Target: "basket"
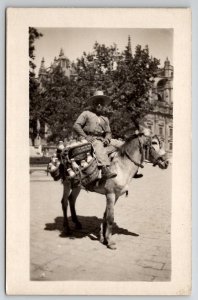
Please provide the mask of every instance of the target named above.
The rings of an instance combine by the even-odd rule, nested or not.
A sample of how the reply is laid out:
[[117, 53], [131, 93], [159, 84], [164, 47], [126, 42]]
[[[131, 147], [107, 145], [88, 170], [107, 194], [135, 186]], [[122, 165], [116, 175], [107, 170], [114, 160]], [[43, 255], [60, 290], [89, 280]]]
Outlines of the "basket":
[[86, 187], [88, 185], [97, 179], [99, 175], [99, 171], [97, 162], [96, 158], [93, 158], [89, 163], [89, 165], [81, 170], [81, 181], [82, 185]]
[[[76, 181], [80, 183], [85, 187], [97, 179], [99, 175], [99, 172], [97, 160], [95, 156], [94, 155], [94, 151], [91, 143], [82, 143], [84, 144], [77, 145], [70, 148], [65, 149], [61, 152], [60, 157], [61, 162], [60, 167], [61, 165], [63, 169], [63, 173], [59, 167], [59, 170], [56, 170], [52, 173], [51, 174], [54, 179], [54, 180], [58, 180], [63, 177], [68, 176], [67, 169], [71, 167], [71, 160], [72, 158], [78, 163], [79, 167], [79, 171], [74, 173], [76, 173], [76, 175], [72, 180], [73, 182]], [[82, 168], [80, 165], [81, 160], [86, 160], [87, 156], [87, 153], [90, 153], [93, 157], [86, 167]]]
[[71, 158], [75, 158], [75, 160], [79, 161], [85, 159], [87, 155], [88, 152], [91, 152], [92, 154], [93, 150], [92, 145], [90, 143], [86, 143], [86, 144], [79, 145], [69, 149], [68, 152], [68, 156], [71, 160]]

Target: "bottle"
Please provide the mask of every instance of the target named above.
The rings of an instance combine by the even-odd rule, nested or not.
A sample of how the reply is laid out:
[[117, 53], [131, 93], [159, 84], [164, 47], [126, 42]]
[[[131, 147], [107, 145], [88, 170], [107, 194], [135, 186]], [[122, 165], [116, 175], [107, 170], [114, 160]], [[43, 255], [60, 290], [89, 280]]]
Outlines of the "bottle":
[[102, 170], [101, 169], [99, 170], [98, 179], [100, 179], [102, 178]]
[[69, 175], [70, 178], [74, 178], [76, 174], [75, 173], [71, 168], [68, 168], [67, 171]]
[[90, 153], [89, 151], [87, 154], [87, 159], [86, 160], [88, 164], [93, 158]]
[[81, 167], [84, 168], [88, 166], [88, 163], [84, 160], [82, 160], [81, 163]]
[[54, 165], [50, 162], [48, 165], [48, 170], [51, 171], [52, 166]]
[[58, 159], [56, 156], [57, 155], [53, 155], [51, 159], [51, 161], [55, 166]]
[[48, 166], [49, 173], [50, 172], [52, 172], [56, 170], [57, 168], [53, 163], [49, 163]]
[[71, 160], [71, 164], [72, 168], [74, 171], [78, 171], [79, 167], [75, 160], [74, 159], [73, 157]]
[[57, 149], [59, 150], [63, 150], [64, 149], [64, 145], [63, 141], [59, 141]]
[[58, 168], [60, 166], [60, 162], [57, 158], [56, 167]]

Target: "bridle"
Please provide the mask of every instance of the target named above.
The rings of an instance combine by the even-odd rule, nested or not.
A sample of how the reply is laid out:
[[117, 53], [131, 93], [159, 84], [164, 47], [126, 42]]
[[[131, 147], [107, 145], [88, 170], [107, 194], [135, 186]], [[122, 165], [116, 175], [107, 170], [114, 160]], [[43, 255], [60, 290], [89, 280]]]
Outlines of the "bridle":
[[140, 139], [140, 135], [136, 136], [138, 137], [139, 145], [139, 150], [142, 156], [141, 161], [141, 163], [136, 162], [133, 158], [133, 157], [130, 156], [126, 150], [125, 153], [128, 159], [132, 162], [137, 166], [141, 168], [145, 168], [144, 167], [142, 163], [144, 160], [144, 145]]
[[125, 153], [126, 157], [138, 167], [143, 168], [144, 168], [143, 164], [145, 154], [144, 151], [145, 148], [149, 147], [150, 153], [152, 150], [155, 151], [155, 157], [153, 157], [154, 161], [153, 162], [153, 166], [158, 165], [163, 168], [162, 163], [162, 156], [158, 154], [153, 146], [151, 146], [155, 143], [152, 143], [152, 137], [150, 137], [144, 136], [149, 139], [146, 142], [146, 143], [143, 142], [140, 137], [145, 134], [142, 134], [137, 136], [139, 143], [139, 150], [141, 154], [141, 159], [140, 163], [135, 160], [134, 159], [126, 150]]

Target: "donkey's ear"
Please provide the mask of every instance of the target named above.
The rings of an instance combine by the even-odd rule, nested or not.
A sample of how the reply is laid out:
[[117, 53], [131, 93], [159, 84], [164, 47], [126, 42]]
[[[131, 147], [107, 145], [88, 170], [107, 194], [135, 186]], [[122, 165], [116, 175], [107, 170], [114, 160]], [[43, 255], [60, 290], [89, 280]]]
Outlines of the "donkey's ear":
[[142, 131], [143, 134], [148, 137], [151, 137], [152, 132], [151, 131], [149, 128], [144, 128]]

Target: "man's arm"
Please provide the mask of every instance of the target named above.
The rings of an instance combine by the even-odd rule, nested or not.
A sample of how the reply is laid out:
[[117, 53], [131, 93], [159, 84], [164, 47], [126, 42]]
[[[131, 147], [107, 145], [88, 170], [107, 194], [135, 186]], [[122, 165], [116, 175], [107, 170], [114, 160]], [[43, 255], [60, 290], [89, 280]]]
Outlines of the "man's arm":
[[87, 136], [83, 129], [83, 127], [86, 123], [87, 116], [86, 115], [86, 111], [83, 112], [79, 115], [81, 116], [79, 116], [74, 124], [73, 128], [76, 133], [81, 137], [82, 137], [86, 138]]
[[104, 142], [104, 145], [107, 146], [111, 141], [112, 136], [110, 127], [108, 118], [105, 118], [106, 124], [105, 133], [105, 135], [104, 140], [105, 138]]
[[87, 136], [83, 129], [84, 125], [86, 125], [87, 118], [88, 116], [88, 112], [86, 111], [84, 111], [78, 118], [75, 123], [73, 127], [74, 131], [80, 136], [78, 137], [84, 137], [87, 141], [91, 143], [96, 139], [91, 136]]

